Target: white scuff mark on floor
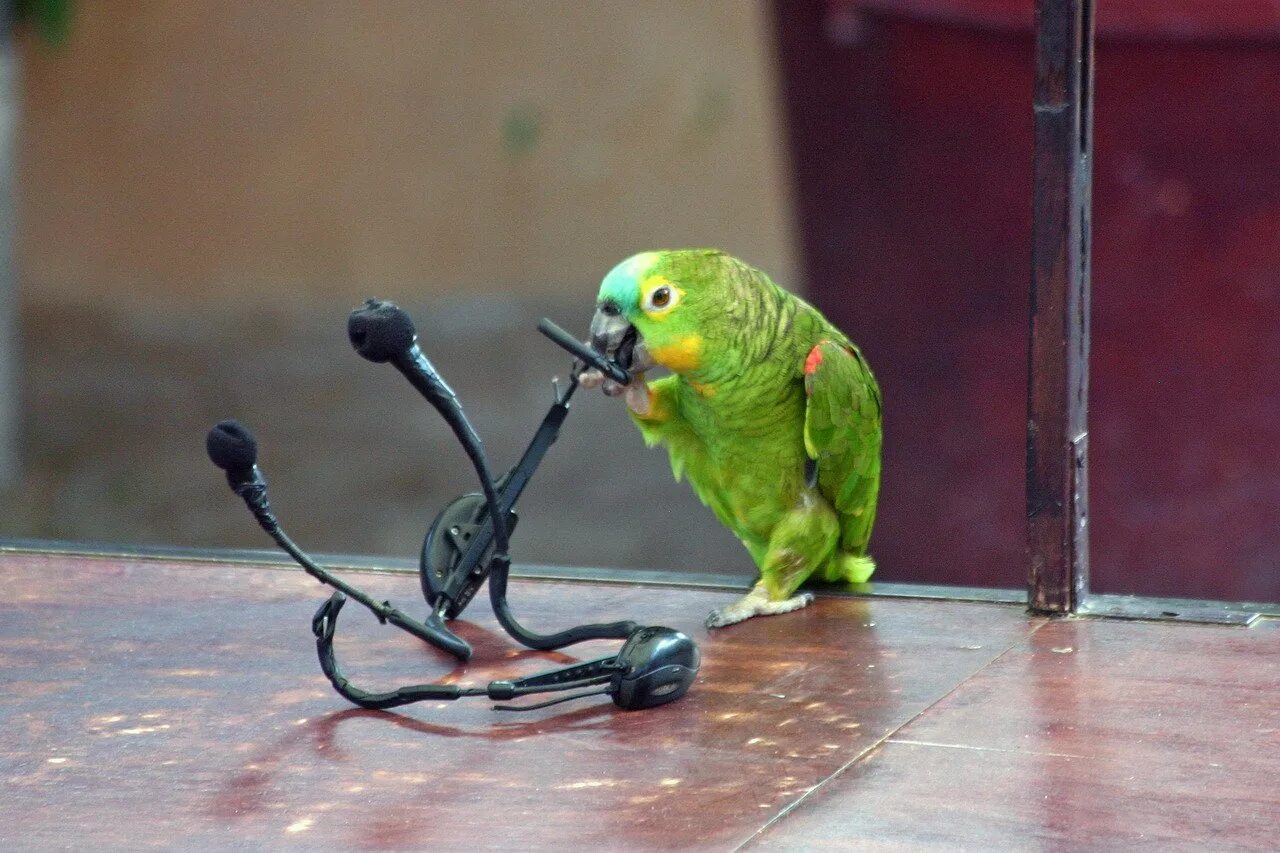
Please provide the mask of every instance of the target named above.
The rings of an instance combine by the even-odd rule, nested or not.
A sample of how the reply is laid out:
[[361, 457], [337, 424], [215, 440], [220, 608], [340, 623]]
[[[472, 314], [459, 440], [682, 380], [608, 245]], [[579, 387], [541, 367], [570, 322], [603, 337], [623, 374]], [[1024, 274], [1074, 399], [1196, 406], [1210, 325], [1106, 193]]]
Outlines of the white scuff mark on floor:
[[553, 786], [557, 790], [573, 790], [593, 788], [609, 788], [616, 787], [621, 784], [618, 780], [612, 779], [589, 779]]
[[310, 829], [314, 823], [314, 818], [307, 817], [298, 820], [286, 827], [285, 832], [290, 833], [299, 833]]

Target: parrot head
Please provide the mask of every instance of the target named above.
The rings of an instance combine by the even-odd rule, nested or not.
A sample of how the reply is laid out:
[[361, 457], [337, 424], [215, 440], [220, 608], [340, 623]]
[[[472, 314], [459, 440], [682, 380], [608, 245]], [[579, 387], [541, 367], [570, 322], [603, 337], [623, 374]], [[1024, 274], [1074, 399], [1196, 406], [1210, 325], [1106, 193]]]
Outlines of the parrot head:
[[700, 249], [642, 252], [619, 263], [603, 278], [591, 327], [591, 347], [617, 361], [626, 369], [640, 373], [654, 366], [661, 366], [684, 376], [703, 368], [709, 355], [715, 351], [714, 325], [706, 320], [722, 313], [727, 301], [731, 268], [743, 264], [720, 251]]

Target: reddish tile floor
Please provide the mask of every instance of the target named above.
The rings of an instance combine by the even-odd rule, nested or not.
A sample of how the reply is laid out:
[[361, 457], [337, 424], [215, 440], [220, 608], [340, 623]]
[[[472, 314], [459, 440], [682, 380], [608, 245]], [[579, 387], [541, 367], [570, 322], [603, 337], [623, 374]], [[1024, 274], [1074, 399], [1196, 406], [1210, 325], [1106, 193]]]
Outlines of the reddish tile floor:
[[[748, 842], [798, 849], [829, 844], [1017, 846], [1134, 841], [1260, 844], [1279, 807], [1275, 783], [1280, 632], [1268, 626], [1243, 629], [1036, 620], [1007, 605], [824, 597], [805, 611], [709, 633], [700, 627], [704, 614], [734, 593], [587, 583], [520, 581], [512, 587], [515, 612], [533, 627], [549, 631], [578, 619], [629, 618], [686, 629], [703, 648], [703, 673], [686, 699], [650, 712], [623, 712], [595, 699], [516, 716], [494, 712], [484, 699], [412, 706], [397, 714], [354, 710], [332, 692], [316, 666], [307, 622], [326, 592], [299, 572], [277, 568], [13, 554], [0, 559], [10, 599], [0, 607], [1, 848], [81, 846], [190, 848], [336, 846], [532, 849], [731, 849]], [[373, 687], [451, 676], [472, 684], [571, 659], [520, 651], [502, 635], [479, 602], [459, 630], [477, 647], [474, 663], [454, 670], [442, 657], [352, 611], [343, 618], [339, 654], [355, 681]], [[365, 574], [358, 581], [412, 609], [417, 585], [412, 577]], [[572, 651], [575, 658], [599, 654], [605, 643]]]
[[1250, 629], [1092, 621], [1063, 621], [1048, 624], [974, 676], [759, 836], [762, 845], [793, 849], [878, 841], [913, 848], [933, 845], [989, 849], [1015, 846], [1057, 850], [1114, 847], [1274, 849], [1280, 816], [1280, 623], [1269, 622]]

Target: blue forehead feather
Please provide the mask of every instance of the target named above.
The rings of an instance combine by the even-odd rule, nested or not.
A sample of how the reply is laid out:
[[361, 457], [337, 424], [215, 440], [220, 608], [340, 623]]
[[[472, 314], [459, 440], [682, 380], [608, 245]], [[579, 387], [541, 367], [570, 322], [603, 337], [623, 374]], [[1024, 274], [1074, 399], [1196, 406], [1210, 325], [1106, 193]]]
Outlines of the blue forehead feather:
[[660, 258], [656, 252], [643, 252], [626, 259], [614, 267], [604, 278], [598, 296], [598, 301], [611, 300], [615, 302], [625, 311], [633, 308], [638, 305], [640, 284]]

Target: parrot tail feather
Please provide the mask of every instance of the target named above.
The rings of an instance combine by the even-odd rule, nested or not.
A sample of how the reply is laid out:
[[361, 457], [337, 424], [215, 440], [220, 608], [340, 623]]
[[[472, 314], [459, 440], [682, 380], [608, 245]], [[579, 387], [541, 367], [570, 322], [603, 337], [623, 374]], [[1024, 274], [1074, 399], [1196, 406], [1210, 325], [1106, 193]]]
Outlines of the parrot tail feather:
[[829, 582], [845, 582], [859, 584], [866, 583], [872, 575], [875, 569], [875, 563], [872, 557], [865, 555], [857, 555], [841, 552], [836, 555], [826, 568], [823, 579]]

